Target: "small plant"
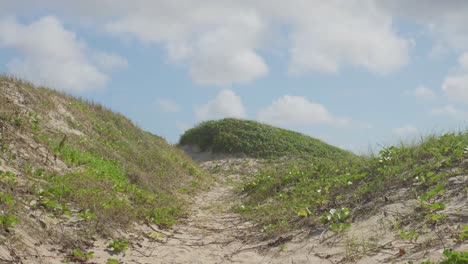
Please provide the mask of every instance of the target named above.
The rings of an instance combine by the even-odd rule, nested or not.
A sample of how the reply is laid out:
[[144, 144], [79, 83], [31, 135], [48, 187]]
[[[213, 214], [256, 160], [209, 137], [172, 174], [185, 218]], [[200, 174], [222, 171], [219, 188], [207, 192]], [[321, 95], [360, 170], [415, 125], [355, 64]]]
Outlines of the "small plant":
[[263, 233], [268, 233], [272, 232], [278, 228], [278, 226], [274, 224], [269, 224], [264, 226], [263, 227], [261, 230]]
[[414, 230], [410, 230], [409, 232], [406, 232], [402, 230], [401, 229], [399, 235], [404, 239], [410, 241], [408, 242], [412, 243], [416, 242], [419, 237], [419, 233]]
[[14, 211], [16, 203], [12, 196], [9, 194], [5, 194], [1, 192], [0, 193], [0, 209], [1, 207], [0, 216], [0, 225], [4, 228], [2, 229], [7, 230], [12, 227], [16, 224], [20, 222], [20, 220], [12, 214], [12, 211]]
[[157, 232], [149, 232], [145, 234], [152, 240], [157, 240], [164, 239], [166, 236], [164, 234]]
[[120, 263], [119, 260], [115, 259], [107, 259], [106, 264], [119, 264]]
[[451, 249], [445, 249], [443, 252], [443, 254], [447, 259], [440, 262], [440, 264], [464, 264], [468, 263], [468, 252], [464, 251], [465, 252], [461, 252], [455, 251]]
[[16, 217], [12, 215], [8, 215], [2, 214], [0, 216], [0, 223], [3, 227], [4, 230], [7, 230], [12, 227], [16, 224], [20, 222], [20, 220]]
[[71, 213], [70, 212], [67, 205], [59, 202], [58, 203], [57, 199], [54, 194], [54, 191], [50, 190], [39, 189], [37, 192], [38, 196], [39, 195], [38, 199], [37, 204], [42, 207], [49, 211], [50, 211], [57, 215], [64, 214], [68, 215]]
[[96, 215], [92, 213], [89, 209], [85, 209], [87, 210], [81, 211], [78, 215], [79, 217], [85, 220], [92, 220], [96, 219]]
[[329, 228], [333, 231], [338, 232], [343, 232], [350, 228], [350, 224], [346, 222], [349, 218], [351, 216], [351, 212], [349, 208], [343, 207], [345, 208], [337, 209], [330, 209], [330, 211], [322, 215], [321, 221], [324, 223], [328, 223], [330, 224]]
[[301, 209], [297, 212], [297, 215], [300, 217], [309, 217], [307, 216], [311, 215], [311, 211], [307, 208], [309, 207], [306, 207]]
[[287, 248], [286, 244], [281, 244], [278, 249], [280, 252], [284, 252]]
[[178, 210], [175, 208], [166, 208], [162, 207], [164, 208], [158, 208], [154, 209], [152, 213], [150, 214], [149, 219], [152, 222], [158, 225], [166, 227], [169, 227], [177, 223], [174, 217], [178, 214]]
[[120, 253], [125, 252], [128, 248], [129, 243], [127, 241], [123, 240], [115, 240], [111, 242], [107, 247], [108, 250], [116, 253]]
[[463, 241], [468, 240], [468, 225], [464, 225], [460, 228], [463, 230], [459, 233], [458, 238], [459, 240]]
[[[445, 210], [446, 206], [443, 202], [436, 202], [436, 197], [445, 193], [444, 185], [438, 184], [425, 193], [418, 197], [421, 206], [424, 210], [425, 215], [426, 219], [427, 219], [433, 222], [437, 222], [442, 220], [446, 218], [446, 214], [437, 213], [437, 211]], [[428, 174], [429, 176], [427, 178], [431, 179], [435, 174]], [[427, 179], [423, 177], [419, 180], [424, 180]]]
[[71, 250], [70, 254], [64, 258], [63, 262], [67, 263], [74, 262], [82, 263], [86, 263], [91, 259], [93, 258], [94, 252], [92, 251], [84, 252], [78, 249], [74, 249], [72, 250]]
[[17, 178], [15, 174], [13, 172], [9, 171], [4, 171], [0, 170], [0, 181], [3, 182], [4, 182], [12, 186], [13, 185], [17, 182]]

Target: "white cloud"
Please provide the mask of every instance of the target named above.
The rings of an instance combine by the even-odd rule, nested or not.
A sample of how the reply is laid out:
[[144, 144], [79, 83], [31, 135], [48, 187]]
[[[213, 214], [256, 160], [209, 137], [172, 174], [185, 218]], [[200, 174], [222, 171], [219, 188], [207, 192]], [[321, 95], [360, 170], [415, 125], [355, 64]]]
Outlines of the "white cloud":
[[393, 134], [394, 134], [399, 137], [404, 138], [411, 137], [415, 136], [419, 134], [419, 130], [416, 127], [409, 125], [401, 127], [397, 128], [396, 128], [392, 130]]
[[[268, 67], [260, 51], [270, 51], [275, 48], [281, 52], [288, 51], [290, 56], [289, 71], [298, 74], [314, 71], [327, 72], [337, 72], [343, 65], [362, 67], [372, 72], [387, 73], [397, 70], [408, 62], [409, 41], [400, 36], [394, 28], [393, 19], [387, 8], [383, 8], [374, 0], [353, 1], [333, 0], [328, 1], [316, 0], [291, 0], [287, 4], [279, 0], [262, 1], [208, 0], [188, 0], [182, 1], [162, 0], [158, 1], [146, 0], [137, 1], [117, 0], [93, 1], [89, 0], [75, 1], [46, 0], [38, 4], [23, 0], [16, 0], [15, 3], [0, 4], [0, 9], [11, 11], [28, 8], [33, 11], [40, 10], [54, 10], [66, 13], [70, 20], [78, 18], [82, 24], [103, 25], [105, 31], [126, 39], [134, 39], [148, 45], [159, 45], [166, 48], [170, 61], [187, 66], [190, 74], [195, 82], [205, 85], [227, 85], [252, 81], [268, 74]], [[288, 46], [274, 47], [278, 42], [275, 36]]]
[[465, 15], [468, 13], [468, 1], [457, 1], [421, 0], [414, 0], [410, 1], [404, 0], [384, 0], [376, 2], [395, 17], [408, 19], [418, 23], [426, 28], [426, 33], [433, 37], [434, 41], [434, 48], [433, 52], [456, 49], [460, 51], [468, 49], [468, 16]]
[[87, 50], [86, 44], [78, 39], [74, 33], [65, 29], [61, 23], [57, 18], [49, 16], [41, 18], [34, 22], [28, 25], [21, 24], [13, 18], [5, 18], [0, 21], [0, 47], [9, 48], [15, 50], [21, 55], [7, 63], [7, 67], [9, 72], [17, 76], [24, 78], [42, 85], [49, 86], [61, 90], [81, 92], [105, 86], [109, 79], [109, 77], [90, 61], [86, 54]]
[[[145, 43], [154, 44], [163, 44], [167, 50], [171, 61], [188, 65], [191, 76], [196, 83], [207, 85], [225, 85], [250, 81], [262, 77], [268, 73], [268, 68], [263, 59], [256, 51], [260, 46], [262, 33], [265, 28], [262, 20], [255, 9], [245, 7], [230, 1], [219, 2], [211, 1], [187, 1], [183, 3], [171, 1], [160, 1], [154, 3], [146, 2], [134, 13], [123, 14], [120, 18], [107, 24], [106, 28], [109, 32], [122, 36], [132, 36]], [[147, 9], [152, 10], [152, 12], [143, 11]]]
[[163, 98], [160, 98], [156, 99], [156, 107], [158, 111], [169, 113], [176, 113], [181, 111], [182, 110], [180, 106], [174, 101], [170, 99]]
[[468, 112], [458, 109], [452, 105], [448, 105], [444, 107], [436, 108], [432, 109], [431, 114], [437, 116], [442, 116], [460, 119], [468, 119]]
[[312, 71], [328, 72], [332, 73], [337, 72], [342, 65], [350, 65], [363, 67], [373, 72], [385, 74], [394, 71], [408, 63], [409, 42], [397, 35], [393, 28], [392, 17], [375, 5], [373, 1], [296, 1], [285, 8], [282, 2], [277, 4], [278, 14], [286, 13], [286, 20], [291, 21], [291, 39], [292, 45], [290, 49], [291, 57], [290, 72], [295, 73], [302, 73]]
[[419, 99], [426, 100], [434, 99], [436, 96], [433, 90], [424, 86], [420, 86], [414, 90], [414, 96]]
[[459, 66], [458, 73], [446, 77], [442, 85], [442, 89], [446, 94], [450, 100], [455, 101], [463, 102], [468, 104], [468, 52], [466, 52], [460, 56], [459, 61]]
[[93, 59], [97, 65], [101, 68], [105, 70], [110, 71], [116, 70], [128, 67], [128, 61], [124, 58], [117, 54], [104, 52], [97, 52], [93, 55]]
[[290, 96], [286, 95], [272, 102], [272, 104], [266, 108], [259, 111], [257, 115], [258, 120], [275, 125], [308, 125], [323, 124], [342, 125], [346, 125], [350, 123], [350, 120], [346, 118], [335, 117], [321, 104], [310, 102], [307, 98], [298, 96]]
[[233, 91], [229, 90], [222, 90], [217, 96], [216, 98], [201, 106], [196, 109], [196, 116], [199, 121], [214, 119], [219, 119], [227, 117], [244, 118], [246, 117], [246, 112], [244, 107], [240, 96], [236, 95]]

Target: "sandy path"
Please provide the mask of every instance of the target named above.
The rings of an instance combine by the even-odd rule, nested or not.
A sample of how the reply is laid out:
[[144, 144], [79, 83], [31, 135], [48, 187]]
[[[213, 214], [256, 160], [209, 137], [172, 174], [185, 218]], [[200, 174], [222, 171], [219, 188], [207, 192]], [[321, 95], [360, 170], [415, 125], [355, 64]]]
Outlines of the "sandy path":
[[228, 212], [231, 204], [227, 202], [232, 200], [232, 190], [227, 184], [219, 183], [211, 189], [211, 190], [196, 197], [190, 217], [178, 225], [174, 227], [174, 237], [168, 239], [167, 243], [158, 248], [158, 261], [161, 263], [224, 263], [228, 262], [241, 263], [260, 263], [266, 258], [252, 250], [241, 250], [249, 247], [243, 240], [248, 236], [250, 224], [241, 219], [238, 215]]
[[[271, 247], [267, 246], [270, 241], [261, 241], [253, 239], [259, 227], [251, 229], [252, 225], [237, 214], [231, 212], [231, 208], [239, 199], [235, 194], [231, 182], [240, 180], [241, 169], [251, 170], [258, 167], [255, 160], [226, 159], [213, 162], [203, 162], [201, 166], [210, 171], [215, 170], [220, 180], [208, 191], [196, 195], [188, 218], [183, 220], [169, 231], [143, 225], [137, 226], [135, 232], [121, 235], [127, 238], [131, 245], [125, 253], [113, 254], [105, 249], [110, 240], [96, 240], [90, 249], [96, 253], [89, 263], [106, 263], [110, 258], [119, 260], [119, 263], [138, 264], [173, 263], [181, 264], [186, 263], [257, 263], [261, 264], [274, 263], [359, 263], [363, 264], [380, 263], [406, 263], [413, 259], [415, 264], [428, 259], [439, 260], [444, 246], [451, 247], [459, 251], [468, 251], [467, 244], [457, 244], [448, 236], [440, 240], [439, 235], [428, 234], [427, 241], [432, 241], [430, 246], [420, 247], [425, 243], [415, 244], [402, 240], [392, 227], [396, 219], [408, 212], [413, 212], [416, 201], [395, 202], [384, 206], [373, 216], [353, 222], [350, 230], [343, 236], [338, 236], [332, 232], [325, 232], [324, 229], [304, 230], [280, 247], [281, 242]], [[447, 205], [447, 213], [454, 210], [466, 217], [466, 194], [461, 193], [453, 198]], [[61, 263], [62, 257], [47, 258], [41, 261], [30, 259], [22, 263]], [[452, 178], [455, 183], [467, 182], [468, 174]], [[43, 256], [53, 256], [55, 251], [49, 249], [41, 252]], [[401, 201], [397, 192], [390, 200]], [[403, 256], [398, 255], [402, 247], [408, 252]], [[163, 238], [156, 238], [150, 234], [166, 234]]]
[[[114, 258], [126, 263], [226, 263], [271, 263], [271, 254], [263, 255], [258, 251], [259, 244], [250, 244], [245, 240], [252, 235], [251, 230], [252, 225], [237, 214], [230, 212], [232, 206], [235, 199], [232, 185], [227, 181], [236, 181], [240, 176], [235, 174], [229, 175], [221, 173], [220, 180], [209, 191], [201, 193], [194, 197], [194, 202], [188, 217], [172, 228], [172, 232], [160, 230], [156, 231], [166, 234], [165, 238], [155, 241], [141, 234], [148, 233], [154, 233], [155, 229], [143, 228], [137, 238], [130, 238], [133, 247], [123, 255], [122, 254], [111, 256], [107, 251], [98, 249], [105, 247], [96, 242], [95, 256], [92, 260], [98, 263], [104, 263], [109, 258]], [[201, 164], [202, 167], [209, 167], [214, 164], [207, 161], [207, 164]]]

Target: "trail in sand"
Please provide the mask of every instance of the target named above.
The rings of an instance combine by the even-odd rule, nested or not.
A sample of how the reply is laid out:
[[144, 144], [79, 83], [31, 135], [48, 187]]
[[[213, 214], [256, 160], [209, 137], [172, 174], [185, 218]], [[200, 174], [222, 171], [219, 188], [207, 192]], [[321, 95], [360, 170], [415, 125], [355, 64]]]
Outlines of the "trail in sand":
[[[109, 258], [117, 258], [123, 263], [153, 264], [158, 263], [201, 263], [205, 264], [220, 263], [358, 263], [366, 264], [375, 263], [406, 263], [410, 260], [440, 259], [441, 245], [434, 244], [432, 248], [421, 248], [417, 245], [409, 244], [398, 236], [392, 228], [392, 221], [406, 211], [413, 211], [415, 201], [398, 202], [382, 207], [382, 211], [373, 216], [356, 221], [344, 236], [339, 236], [324, 229], [304, 230], [283, 246], [281, 251], [278, 243], [273, 247], [268, 247], [269, 241], [254, 240], [258, 228], [251, 228], [252, 224], [230, 210], [238, 199], [229, 181], [238, 181], [240, 175], [230, 172], [232, 167], [243, 168], [250, 166], [252, 168], [258, 167], [255, 161], [243, 159], [226, 159], [222, 160], [202, 162], [201, 166], [208, 170], [215, 168], [222, 168], [218, 175], [221, 179], [210, 190], [194, 197], [194, 201], [189, 217], [173, 227], [173, 232], [158, 230], [169, 235], [157, 242], [145, 235], [154, 230], [141, 225], [139, 232], [128, 236], [132, 246], [124, 255], [111, 255], [105, 250], [106, 242], [96, 242], [94, 247], [96, 263], [104, 263]], [[447, 204], [447, 208], [457, 208], [466, 200], [463, 196]], [[408, 250], [407, 254], [401, 257], [397, 254], [400, 247]], [[466, 250], [466, 246], [449, 244], [457, 250]], [[401, 200], [396, 193], [392, 200]], [[445, 245], [450, 242], [449, 238], [444, 238]], [[392, 211], [397, 211], [396, 216], [391, 216]]]

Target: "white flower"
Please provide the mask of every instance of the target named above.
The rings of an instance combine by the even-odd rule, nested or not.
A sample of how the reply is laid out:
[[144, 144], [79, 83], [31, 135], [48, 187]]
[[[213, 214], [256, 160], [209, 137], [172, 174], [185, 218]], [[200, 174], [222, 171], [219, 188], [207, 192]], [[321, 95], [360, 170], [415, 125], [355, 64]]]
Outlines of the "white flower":
[[318, 188], [317, 193], [321, 193], [321, 189], [319, 189]]
[[417, 180], [419, 180], [419, 177], [417, 176], [414, 178]]
[[331, 220], [331, 215], [327, 215], [328, 222], [329, 221]]
[[348, 185], [352, 185], [352, 182], [350, 181], [348, 181]]
[[346, 216], [349, 215], [349, 211], [345, 211], [345, 214]]
[[336, 213], [336, 209], [331, 209], [330, 212], [331, 215], [334, 215]]

